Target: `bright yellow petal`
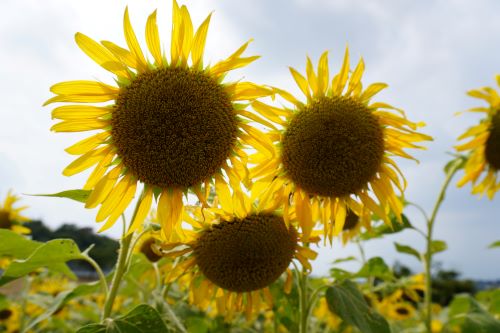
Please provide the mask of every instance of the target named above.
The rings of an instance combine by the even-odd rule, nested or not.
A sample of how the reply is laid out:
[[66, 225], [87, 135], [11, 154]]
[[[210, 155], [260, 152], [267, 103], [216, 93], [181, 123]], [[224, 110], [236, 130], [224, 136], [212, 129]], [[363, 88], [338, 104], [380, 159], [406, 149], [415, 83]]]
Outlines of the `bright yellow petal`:
[[98, 146], [106, 141], [105, 140], [112, 134], [109, 132], [103, 132], [96, 134], [80, 141], [73, 145], [65, 149], [66, 152], [73, 155], [80, 155], [84, 154]]
[[94, 119], [87, 119], [83, 120], [73, 120], [63, 121], [52, 126], [50, 130], [57, 132], [75, 132], [95, 130], [99, 129], [103, 129], [110, 126], [110, 121], [106, 120]]
[[308, 82], [298, 71], [291, 67], [289, 67], [289, 69], [294, 79], [298, 86], [304, 94], [308, 99], [311, 98], [311, 94], [309, 88]]
[[318, 92], [318, 80], [314, 71], [314, 67], [310, 58], [308, 57], [307, 56], [306, 65], [306, 72], [308, 84], [312, 91], [312, 96], [316, 96]]
[[90, 151], [78, 158], [68, 165], [63, 171], [63, 175], [70, 176], [78, 173], [89, 168], [95, 164], [111, 151], [112, 147], [110, 146], [106, 146], [104, 147]]
[[113, 109], [109, 107], [102, 107], [82, 105], [67, 105], [55, 108], [52, 112], [52, 118], [55, 119], [69, 120], [74, 119], [93, 119], [108, 115], [110, 115]]
[[363, 101], [367, 101], [376, 94], [387, 87], [388, 87], [388, 85], [384, 83], [372, 83], [374, 84], [370, 84], [365, 91], [361, 94], [360, 99]]
[[129, 76], [127, 69], [111, 52], [90, 38], [85, 35], [80, 33], [75, 33], [75, 40], [80, 49], [99, 65], [105, 69], [111, 72], [120, 77], [128, 78]]
[[75, 81], [71, 81], [61, 82], [54, 85], [49, 90], [55, 94], [62, 95], [117, 95], [121, 89], [96, 81], [77, 80]]
[[326, 50], [321, 56], [318, 63], [318, 91], [321, 95], [325, 95], [328, 88], [329, 78], [328, 52]]
[[137, 181], [130, 177], [127, 184], [127, 188], [124, 194], [120, 200], [118, 204], [113, 210], [105, 224], [99, 229], [99, 232], [103, 232], [113, 226], [117, 219], [122, 215], [125, 210], [129, 205], [135, 195], [137, 185]]
[[129, 185], [130, 175], [127, 175], [123, 177], [109, 194], [107, 198], [103, 201], [101, 206], [97, 214], [96, 219], [97, 222], [100, 222], [107, 218], [115, 210], [128, 189]]
[[147, 187], [144, 192], [143, 195], [140, 199], [140, 203], [135, 217], [127, 233], [127, 235], [134, 232], [134, 231], [139, 229], [150, 211], [153, 197], [153, 192], [151, 187]]
[[335, 77], [333, 80], [332, 85], [332, 89], [333, 95], [341, 95], [344, 89], [348, 79], [349, 73], [349, 67], [350, 63], [349, 56], [349, 51], [347, 47], [345, 53], [344, 57], [343, 64], [340, 71]]
[[349, 82], [348, 89], [346, 95], [349, 96], [353, 93], [358, 86], [361, 80], [365, 67], [365, 65], [363, 59], [361, 58], [358, 63], [358, 64], [352, 74]]
[[121, 171], [121, 167], [118, 166], [113, 169], [107, 174], [98, 182], [93, 190], [90, 194], [85, 205], [86, 208], [93, 208], [100, 204], [101, 202], [105, 200], [113, 188], [120, 175]]
[[193, 42], [191, 53], [191, 57], [193, 64], [193, 68], [198, 68], [198, 65], [202, 62], [208, 29], [211, 17], [211, 13], [200, 26], [196, 32], [194, 37]]
[[157, 11], [155, 10], [148, 18], [146, 26], [146, 41], [150, 52], [155, 60], [157, 67], [163, 67], [163, 61], [158, 30], [156, 17]]
[[134, 31], [131, 25], [128, 12], [128, 7], [125, 8], [124, 18], [123, 25], [126, 42], [130, 50], [137, 60], [140, 67], [138, 69], [142, 71], [147, 71], [147, 63], [143, 53], [138, 42]]

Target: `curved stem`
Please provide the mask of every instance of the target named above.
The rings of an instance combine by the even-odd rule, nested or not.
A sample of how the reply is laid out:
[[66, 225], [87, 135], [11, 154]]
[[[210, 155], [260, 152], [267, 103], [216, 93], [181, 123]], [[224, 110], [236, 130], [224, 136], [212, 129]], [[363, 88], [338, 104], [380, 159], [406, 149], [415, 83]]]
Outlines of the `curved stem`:
[[457, 159], [451, 166], [447, 174], [438, 196], [431, 215], [427, 222], [426, 248], [426, 252], [424, 256], [424, 260], [426, 279], [426, 289], [424, 301], [425, 307], [425, 322], [428, 332], [431, 333], [432, 311], [432, 276], [431, 272], [432, 264], [432, 246], [433, 238], [432, 240], [434, 224], [440, 207], [444, 200], [446, 191], [454, 175], [461, 167], [462, 161]]
[[96, 271], [99, 277], [100, 282], [102, 286], [106, 298], [109, 292], [108, 285], [104, 274], [101, 268], [100, 267], [88, 254], [84, 253], [82, 257], [82, 260], [84, 260], [88, 262]]

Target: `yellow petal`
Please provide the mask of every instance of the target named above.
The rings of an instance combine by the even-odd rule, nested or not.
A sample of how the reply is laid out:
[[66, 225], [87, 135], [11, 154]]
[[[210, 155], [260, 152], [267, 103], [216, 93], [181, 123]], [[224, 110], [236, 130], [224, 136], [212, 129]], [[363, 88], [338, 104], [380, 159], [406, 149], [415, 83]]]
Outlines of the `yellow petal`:
[[127, 69], [111, 52], [90, 38], [85, 35], [80, 33], [75, 33], [75, 40], [80, 49], [85, 53], [93, 60], [102, 67], [120, 77], [128, 78], [129, 76]]
[[120, 89], [97, 81], [75, 80], [77, 81], [71, 81], [61, 82], [54, 85], [49, 90], [55, 94], [64, 95], [111, 95], [119, 93]]
[[321, 95], [325, 95], [328, 88], [329, 78], [328, 52], [329, 51], [325, 51], [321, 56], [319, 60], [318, 67], [318, 91]]
[[127, 233], [127, 235], [134, 232], [134, 231], [139, 229], [150, 211], [151, 206], [153, 197], [153, 192], [151, 187], [147, 187], [144, 192], [143, 196], [140, 199], [140, 203], [135, 217]]
[[66, 152], [73, 155], [80, 155], [84, 154], [98, 146], [106, 141], [105, 140], [112, 134], [109, 132], [102, 132], [89, 137], [82, 140], [71, 146], [65, 149]]
[[126, 7], [124, 15], [124, 20], [123, 25], [126, 42], [130, 50], [137, 60], [139, 67], [138, 69], [142, 71], [147, 71], [147, 63], [144, 56], [136, 37], [135, 33], [131, 25], [128, 12], [128, 7]]
[[108, 41], [101, 41], [101, 44], [118, 58], [122, 62], [128, 67], [136, 69], [141, 68], [138, 59], [128, 50], [117, 45], [112, 42]]
[[71, 120], [63, 121], [52, 126], [50, 130], [57, 132], [75, 132], [95, 130], [99, 129], [103, 129], [111, 125], [108, 120], [93, 119], [86, 119], [84, 120]]
[[163, 67], [163, 61], [158, 30], [156, 17], [157, 11], [155, 10], [148, 18], [146, 26], [146, 41], [149, 49], [158, 67]]
[[388, 87], [388, 85], [384, 83], [372, 83], [374, 84], [370, 84], [366, 90], [361, 94], [360, 99], [363, 101], [367, 101], [376, 94], [387, 87]]
[[352, 74], [349, 82], [348, 89], [346, 94], [347, 96], [351, 95], [351, 93], [355, 91], [355, 90], [358, 86], [361, 80], [365, 67], [365, 65], [363, 59], [361, 58], [358, 63], [358, 64]]
[[99, 229], [99, 232], [103, 232], [113, 226], [116, 221], [123, 213], [130, 203], [134, 197], [136, 192], [137, 182], [130, 176], [127, 186], [127, 188], [124, 194], [118, 204], [113, 210], [105, 224]]
[[181, 15], [183, 24], [183, 30], [182, 54], [182, 59], [184, 64], [187, 63], [193, 40], [193, 28], [192, 21], [186, 6], [183, 5], [180, 10]]
[[94, 169], [83, 187], [84, 190], [90, 190], [94, 188], [97, 183], [104, 175], [110, 166], [113, 159], [116, 155], [116, 153], [112, 150], [110, 150], [110, 151], [107, 155], [102, 158]]
[[311, 95], [309, 88], [308, 81], [297, 71], [293, 68], [289, 66], [289, 69], [295, 81], [301, 90], [308, 99], [312, 96]]
[[193, 68], [197, 68], [200, 63], [204, 60], [202, 59], [204, 51], [208, 29], [212, 13], [208, 15], [208, 16], [198, 29], [194, 37], [193, 42], [191, 53], [191, 57], [193, 64]]
[[349, 71], [349, 51], [347, 47], [346, 48], [346, 49], [344, 57], [343, 64], [339, 73], [337, 74], [332, 83], [332, 90], [334, 95], [341, 95], [343, 90], [344, 90], [346, 83], [348, 79]]
[[104, 102], [116, 99], [116, 94], [106, 95], [61, 95], [55, 96], [46, 101], [43, 105], [44, 106], [52, 103], [63, 102], [86, 103], [95, 103]]
[[63, 175], [68, 176], [74, 175], [87, 169], [95, 164], [106, 155], [111, 151], [112, 147], [110, 146], [106, 146], [104, 147], [90, 151], [78, 158], [68, 165], [63, 171]]
[[55, 108], [52, 112], [52, 118], [59, 119], [67, 120], [78, 119], [93, 119], [101, 117], [106, 115], [110, 115], [113, 109], [109, 107], [102, 107], [82, 105], [67, 105]]
[[171, 47], [171, 60], [172, 64], [176, 65], [178, 61], [180, 55], [179, 40], [179, 31], [181, 28], [182, 21], [181, 18], [180, 9], [178, 5], [176, 0], [173, 1], [172, 16], [172, 24]]
[[122, 178], [114, 188], [103, 202], [97, 214], [96, 219], [97, 222], [100, 222], [107, 218], [117, 207], [121, 200], [125, 194], [129, 186], [129, 180], [131, 176], [127, 175]]
[[121, 167], [115, 167], [98, 182], [93, 190], [90, 194], [85, 205], [85, 208], [93, 208], [100, 204], [101, 202], [105, 200], [114, 186], [121, 173]]
[[318, 82], [311, 59], [307, 56], [306, 65], [306, 72], [308, 84], [312, 91], [312, 96], [316, 96], [318, 92]]

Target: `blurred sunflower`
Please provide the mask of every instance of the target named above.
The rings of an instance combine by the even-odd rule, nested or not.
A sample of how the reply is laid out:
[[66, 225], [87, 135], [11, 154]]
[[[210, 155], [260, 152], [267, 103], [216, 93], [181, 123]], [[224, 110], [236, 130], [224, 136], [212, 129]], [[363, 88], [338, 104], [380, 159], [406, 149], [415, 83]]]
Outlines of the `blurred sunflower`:
[[23, 226], [24, 223], [30, 219], [22, 215], [20, 213], [28, 207], [24, 206], [15, 208], [16, 203], [20, 200], [20, 197], [13, 194], [12, 195], [12, 191], [9, 191], [6, 196], [2, 205], [0, 202], [0, 229], [9, 229], [17, 233], [22, 234], [28, 234], [32, 231], [30, 229]]
[[19, 307], [13, 304], [10, 306], [0, 310], [0, 332], [11, 333], [19, 332], [20, 326], [21, 313]]
[[[244, 312], [248, 319], [265, 307], [272, 307], [272, 298], [269, 286], [286, 272], [285, 291], [290, 292], [293, 280], [289, 267], [293, 259], [297, 259], [308, 272], [312, 269], [309, 260], [314, 260], [317, 254], [306, 246], [301, 245], [301, 236], [293, 225], [287, 226], [282, 216], [271, 210], [271, 206], [252, 206], [250, 197], [244, 194], [231, 199], [228, 185], [219, 184], [215, 186], [221, 186], [220, 193], [226, 193], [226, 197], [220, 197], [220, 208], [211, 208], [189, 207], [184, 216], [184, 221], [190, 225], [191, 229], [184, 229], [177, 242], [166, 242], [161, 246], [165, 256], [180, 258], [179, 264], [173, 269], [168, 280], [177, 280], [182, 274], [190, 275], [190, 301], [205, 310], [214, 303], [218, 313], [229, 319], [237, 312]], [[319, 237], [311, 237], [309, 241], [319, 241]], [[213, 207], [218, 207], [216, 201]]]
[[[206, 201], [205, 193], [210, 191], [213, 178], [221, 175], [223, 171], [246, 182], [246, 155], [242, 148], [245, 143], [256, 143], [257, 150], [262, 134], [247, 124], [250, 120], [267, 123], [257, 114], [245, 110], [247, 101], [272, 93], [270, 89], [248, 82], [224, 82], [225, 75], [230, 71], [247, 65], [260, 57], [241, 57], [250, 42], [247, 42], [226, 59], [210, 67], [203, 64], [204, 48], [211, 15], [194, 31], [189, 12], [185, 6], [180, 7], [174, 0], [170, 57], [161, 49], [155, 11], [149, 16], [146, 26], [146, 42], [152, 58], [148, 58], [141, 48], [131, 25], [127, 8], [124, 17], [124, 33], [128, 50], [108, 41], [99, 43], [78, 32], [74, 38], [81, 50], [105, 69], [116, 75], [116, 85], [109, 85], [96, 81], [69, 81], [56, 84], [50, 88], [56, 96], [48, 100], [45, 105], [56, 102], [79, 103], [57, 107], [52, 112], [52, 118], [63, 120], [50, 128], [57, 132], [78, 132], [98, 130], [100, 131], [66, 149], [69, 154], [82, 155], [64, 169], [63, 175], [70, 176], [95, 167], [83, 188], [92, 191], [86, 203], [87, 209], [101, 205], [96, 218], [98, 222], [106, 221], [101, 231], [111, 227], [133, 199], [139, 182], [145, 184], [130, 232], [137, 229], [148, 213], [154, 197], [159, 201], [159, 215], [166, 234], [170, 233], [182, 216], [183, 196], [189, 190], [197, 195], [202, 203]], [[112, 101], [109, 105], [101, 104]]]
[[[500, 97], [497, 91], [490, 87], [485, 87], [478, 89], [469, 91], [467, 95], [486, 101], [489, 105], [486, 107], [478, 107], [470, 109], [467, 111], [484, 113], [485, 117], [481, 120], [479, 124], [471, 127], [457, 139], [462, 140], [471, 140], [456, 147], [457, 151], [462, 152], [468, 151], [469, 155], [465, 167], [465, 173], [457, 185], [460, 187], [470, 182], [473, 184], [472, 193], [474, 194], [487, 195], [491, 200], [500, 188], [500, 179], [498, 179], [498, 172], [500, 169]], [[496, 76], [497, 83], [500, 87], [500, 75]], [[478, 181], [482, 174], [484, 174], [484, 178]]]
[[251, 177], [260, 178], [262, 191], [275, 191], [288, 210], [290, 198], [306, 235], [314, 226], [314, 212], [320, 212], [318, 216], [325, 226], [325, 232], [330, 238], [342, 232], [349, 209], [360, 216], [362, 209], [368, 209], [389, 224], [388, 211], [392, 210], [399, 217], [404, 206], [394, 191], [395, 186], [402, 196], [406, 184], [403, 176], [392, 157], [397, 156], [414, 159], [403, 150], [407, 148], [424, 148], [414, 143], [432, 139], [428, 136], [415, 131], [424, 124], [410, 122], [402, 111], [385, 103], [371, 103], [371, 98], [388, 85], [384, 83], [374, 83], [363, 90], [361, 80], [364, 69], [364, 61], [360, 60], [354, 71], [350, 72], [349, 53], [347, 48], [342, 67], [330, 83], [327, 51], [321, 56], [316, 74], [311, 60], [307, 57], [306, 74], [307, 78], [291, 67], [292, 76], [307, 99], [305, 103], [300, 101], [289, 93], [277, 88], [277, 93], [293, 104], [292, 108], [278, 108], [256, 101], [252, 103], [253, 108], [264, 114], [279, 126], [269, 134], [267, 146], [275, 146], [274, 150], [260, 151], [249, 160], [257, 165], [251, 170]]

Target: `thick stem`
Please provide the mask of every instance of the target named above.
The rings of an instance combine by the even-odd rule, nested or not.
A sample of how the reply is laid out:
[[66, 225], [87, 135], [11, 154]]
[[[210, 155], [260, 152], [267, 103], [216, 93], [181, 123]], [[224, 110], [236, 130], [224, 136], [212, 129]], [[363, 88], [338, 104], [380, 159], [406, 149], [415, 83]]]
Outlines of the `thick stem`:
[[444, 200], [446, 191], [454, 175], [461, 168], [462, 160], [456, 160], [449, 170], [442, 186], [430, 217], [427, 222], [426, 248], [426, 252], [424, 256], [424, 264], [426, 280], [426, 291], [424, 296], [425, 314], [425, 322], [428, 332], [431, 333], [432, 313], [432, 276], [431, 272], [432, 264], [432, 246], [433, 238], [432, 240], [434, 224], [440, 207]]
[[104, 306], [104, 310], [102, 318], [104, 320], [110, 316], [112, 309], [113, 304], [117, 294], [123, 275], [126, 271], [126, 264], [130, 246], [133, 234], [129, 234], [129, 235], [121, 239], [120, 244], [120, 249], [116, 266], [111, 285], [111, 288], [109, 292]]
[[300, 299], [299, 300], [299, 312], [300, 316], [299, 325], [299, 333], [308, 333], [308, 320], [309, 316], [308, 297], [308, 275], [304, 268], [302, 272], [298, 272], [299, 277], [299, 286], [300, 290], [299, 295]]

